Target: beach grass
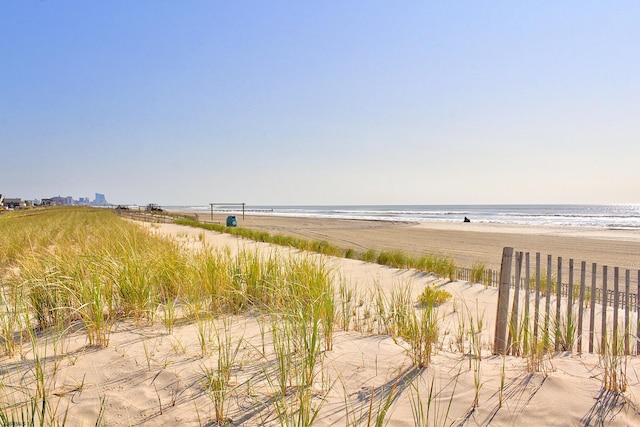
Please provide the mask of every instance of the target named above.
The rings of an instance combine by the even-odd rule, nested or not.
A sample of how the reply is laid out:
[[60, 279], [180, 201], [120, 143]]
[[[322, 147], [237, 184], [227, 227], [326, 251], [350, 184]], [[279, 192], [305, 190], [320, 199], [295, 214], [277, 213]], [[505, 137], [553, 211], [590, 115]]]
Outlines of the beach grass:
[[[134, 223], [123, 220], [108, 210], [80, 208], [58, 208], [31, 212], [27, 215], [13, 214], [3, 216], [0, 226], [2, 242], [3, 283], [0, 292], [1, 339], [3, 355], [9, 357], [20, 351], [25, 333], [35, 342], [35, 332], [67, 327], [81, 321], [90, 346], [106, 347], [115, 324], [126, 319], [138, 325], [153, 325], [159, 313], [167, 331], [171, 332], [180, 317], [199, 324], [201, 356], [209, 355], [212, 345], [225, 355], [214, 369], [206, 368], [206, 388], [212, 397], [218, 422], [225, 420], [224, 401], [229, 367], [237, 350], [236, 343], [232, 346], [227, 340], [226, 328], [216, 328], [213, 317], [231, 315], [252, 309], [280, 313], [280, 319], [296, 319], [296, 348], [307, 348], [305, 377], [300, 380], [307, 388], [314, 374], [313, 366], [321, 348], [330, 348], [334, 329], [333, 291], [330, 273], [325, 266], [309, 258], [263, 257], [256, 253], [245, 252], [233, 257], [227, 252], [187, 252], [174, 241], [158, 237]], [[32, 398], [45, 405], [47, 391], [40, 381], [34, 396], [24, 400], [13, 400], [15, 411], [1, 415], [10, 420], [32, 414], [29, 406]], [[43, 378], [38, 351], [33, 349], [36, 378]]]
[[[54, 208], [4, 216], [0, 222], [2, 241], [3, 282], [1, 290], [1, 335], [3, 358], [23, 351], [24, 341], [33, 344], [31, 364], [36, 387], [31, 391], [24, 383], [22, 398], [13, 394], [0, 396], [10, 409], [0, 412], [0, 417], [11, 422], [33, 417], [29, 425], [55, 424], [61, 413], [50, 407], [51, 391], [46, 381], [52, 368], [45, 366], [37, 336], [41, 331], [64, 330], [80, 323], [90, 347], [108, 347], [113, 330], [119, 322], [128, 321], [141, 327], [160, 322], [170, 334], [178, 322], [191, 322], [197, 324], [200, 359], [215, 357], [213, 364], [202, 364], [200, 385], [212, 402], [214, 421], [220, 424], [227, 422], [227, 410], [232, 370], [243, 339], [231, 340], [229, 317], [241, 313], [262, 312], [272, 320], [268, 332], [273, 339], [276, 370], [264, 372], [277, 392], [272, 394], [272, 404], [282, 425], [311, 425], [318, 413], [317, 386], [328, 391], [333, 383], [323, 376], [323, 352], [331, 351], [336, 326], [349, 326], [338, 321], [340, 292], [335, 289], [333, 272], [319, 259], [306, 256], [292, 258], [243, 250], [233, 257], [228, 250], [210, 250], [201, 237], [202, 250], [186, 250], [177, 241], [159, 237], [148, 229], [119, 217], [109, 210], [82, 208]], [[438, 333], [430, 309], [424, 316], [413, 317], [411, 296], [405, 291], [396, 294], [381, 316], [392, 321], [388, 326], [411, 344], [417, 363], [425, 366]], [[335, 254], [336, 248], [321, 242], [306, 247], [325, 254]], [[153, 346], [143, 341], [147, 370], [152, 371]], [[300, 241], [283, 240], [279, 243], [302, 245]], [[158, 393], [159, 410], [164, 407]], [[28, 244], [22, 239], [29, 235]]]
[[205, 223], [188, 218], [175, 218], [174, 223], [180, 225], [185, 225], [234, 235], [258, 242], [270, 243], [297, 249], [328, 255], [371, 262], [396, 268], [409, 269], [415, 269], [434, 274], [450, 280], [455, 280], [456, 268], [455, 261], [450, 257], [432, 254], [427, 254], [419, 256], [412, 256], [400, 250], [384, 251], [377, 252], [371, 248], [363, 252], [359, 252], [352, 248], [342, 248], [324, 240], [318, 241], [312, 241], [282, 234], [271, 234], [267, 232], [240, 227], [227, 227], [219, 224]]
[[[66, 425], [70, 401], [58, 398], [55, 379], [62, 360], [74, 364], [84, 351], [111, 351], [122, 324], [142, 331], [157, 325], [176, 353], [197, 361], [201, 370], [194, 375], [191, 387], [200, 391], [209, 404], [195, 408], [201, 425], [233, 424], [231, 408], [243, 392], [243, 407], [270, 425], [313, 426], [336, 382], [343, 383], [347, 416], [347, 425], [387, 425], [397, 399], [408, 390], [415, 393], [412, 409], [415, 425], [450, 424], [449, 414], [461, 369], [445, 397], [431, 379], [421, 402], [418, 386], [422, 372], [432, 374], [439, 366], [431, 361], [442, 345], [442, 318], [437, 312], [452, 298], [441, 280], [417, 292], [410, 282], [399, 281], [390, 291], [368, 285], [364, 291], [332, 268], [325, 257], [307, 253], [283, 256], [276, 251], [212, 249], [203, 233], [191, 241], [186, 232], [181, 239], [162, 238], [151, 228], [123, 219], [108, 210], [81, 208], [55, 208], [8, 214], [0, 218], [1, 259], [0, 308], [0, 359], [16, 361], [16, 373], [0, 371], [0, 423], [28, 425]], [[365, 386], [362, 394], [346, 391], [344, 379], [327, 374], [337, 330], [384, 335], [391, 345], [399, 348], [413, 367], [394, 370], [383, 386]], [[482, 360], [484, 317], [476, 307], [475, 315], [462, 313], [462, 335], [468, 341], [474, 410], [485, 400], [490, 359]], [[455, 265], [445, 257], [427, 256], [415, 259], [397, 251], [369, 253], [371, 259], [404, 268], [424, 269], [453, 280]], [[603, 355], [603, 387], [620, 393], [626, 388], [626, 363], [618, 344]], [[139, 364], [155, 381], [172, 361], [156, 357], [156, 341], [148, 340], [141, 331], [140, 346], [145, 350]], [[279, 237], [281, 244], [326, 254], [346, 256], [331, 245]], [[544, 339], [522, 350], [536, 372], [549, 349]], [[85, 334], [86, 345], [79, 354], [65, 355], [66, 342], [72, 330]], [[157, 417], [176, 403], [177, 385], [169, 398], [159, 386], [155, 388]], [[106, 424], [108, 397], [102, 392], [94, 410], [96, 426]], [[260, 324], [259, 343], [245, 336], [240, 318]], [[189, 326], [197, 333], [197, 348], [188, 347], [175, 332]], [[500, 387], [500, 406], [506, 389], [504, 359]], [[572, 338], [573, 325], [564, 325], [567, 342]], [[363, 416], [349, 422], [349, 417], [362, 407]], [[80, 391], [85, 387], [84, 378], [72, 387]], [[364, 402], [352, 403], [365, 394], [371, 394]], [[271, 239], [267, 234], [258, 234], [259, 239]], [[466, 363], [466, 355], [460, 358], [459, 366]], [[249, 371], [249, 379], [238, 380]]]

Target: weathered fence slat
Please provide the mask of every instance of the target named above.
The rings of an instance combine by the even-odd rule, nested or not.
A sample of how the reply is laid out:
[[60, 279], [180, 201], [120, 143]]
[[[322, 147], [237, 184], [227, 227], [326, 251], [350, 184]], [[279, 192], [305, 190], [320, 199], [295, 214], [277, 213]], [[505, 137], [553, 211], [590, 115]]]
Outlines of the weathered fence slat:
[[524, 328], [523, 333], [523, 346], [525, 353], [529, 347], [530, 331], [530, 265], [530, 255], [528, 251], [525, 255], [525, 299], [524, 320], [523, 324]]
[[507, 343], [507, 351], [509, 354], [518, 355], [520, 343], [518, 341], [519, 332], [518, 324], [519, 302], [520, 283], [523, 257], [523, 252], [516, 252], [515, 271], [515, 288], [511, 319], [509, 325], [509, 331]]
[[629, 315], [630, 285], [630, 270], [626, 268], [625, 273], [625, 284], [624, 315], [624, 347], [625, 355], [629, 355], [629, 335], [631, 331], [629, 323]]
[[640, 356], [640, 268], [638, 271], [637, 289], [636, 298], [636, 315], [637, 319], [636, 332], [636, 354]]
[[538, 251], [536, 254], [536, 277], [535, 279], [536, 283], [535, 296], [534, 329], [534, 341], [537, 346], [538, 338], [538, 328], [540, 317], [539, 311], [540, 307], [540, 294], [541, 272], [541, 255]]
[[549, 337], [550, 306], [552, 279], [552, 256], [548, 254], [547, 261], [547, 276], [546, 291], [545, 310], [545, 314], [544, 331], [543, 338], [548, 341]]
[[618, 323], [619, 301], [619, 267], [615, 266], [614, 269], [614, 282], [613, 305], [613, 331], [612, 344], [614, 351], [617, 351], [619, 339]]
[[608, 288], [607, 290], [608, 282], [608, 266], [604, 265], [603, 267], [602, 294], [602, 301], [601, 336], [601, 346], [600, 353], [604, 354], [606, 347], [606, 327], [608, 300]]
[[558, 257], [557, 262], [557, 273], [556, 296], [556, 302], [555, 325], [554, 327], [555, 331], [555, 351], [559, 351], [561, 340], [561, 308], [562, 286], [562, 257]]
[[580, 285], [579, 296], [578, 315], [577, 338], [577, 351], [582, 353], [583, 333], [584, 302], [586, 281], [586, 261], [581, 261], [581, 270]]
[[[575, 340], [575, 336], [571, 336], [571, 332], [575, 334], [575, 326], [573, 312], [573, 300], [574, 278], [574, 260], [570, 258], [569, 263], [569, 280], [568, 287], [567, 310], [567, 339], [565, 344], [571, 346], [574, 340]], [[571, 350], [570, 348], [564, 350]]]
[[592, 267], [592, 276], [591, 291], [590, 314], [590, 319], [589, 342], [589, 353], [593, 353], [594, 345], [595, 313], [596, 291], [597, 269], [597, 264], [593, 262]]
[[513, 255], [514, 249], [506, 246], [503, 250], [500, 275], [500, 280], [498, 292], [498, 300], [496, 318], [496, 322], [494, 338], [494, 354], [505, 354], [506, 346], [506, 338], [509, 304], [509, 293], [511, 274], [511, 267], [513, 259]]

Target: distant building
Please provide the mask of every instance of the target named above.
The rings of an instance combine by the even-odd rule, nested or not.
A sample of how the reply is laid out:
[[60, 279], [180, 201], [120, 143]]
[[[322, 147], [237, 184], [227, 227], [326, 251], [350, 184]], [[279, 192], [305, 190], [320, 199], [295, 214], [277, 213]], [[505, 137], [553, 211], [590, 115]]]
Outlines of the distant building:
[[64, 206], [66, 201], [66, 199], [60, 196], [51, 197], [52, 205], [60, 206]]
[[107, 206], [111, 205], [106, 199], [104, 194], [96, 193], [95, 194], [95, 198], [91, 203], [91, 205], [96, 206]]
[[15, 209], [26, 206], [25, 205], [25, 203], [19, 198], [4, 198], [3, 202], [3, 206], [9, 209]]

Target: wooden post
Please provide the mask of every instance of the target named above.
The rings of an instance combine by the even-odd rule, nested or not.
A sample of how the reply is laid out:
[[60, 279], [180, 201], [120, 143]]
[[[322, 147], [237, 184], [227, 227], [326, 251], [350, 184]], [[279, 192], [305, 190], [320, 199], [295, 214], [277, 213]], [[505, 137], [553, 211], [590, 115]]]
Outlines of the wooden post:
[[530, 322], [530, 254], [528, 251], [525, 255], [525, 299], [524, 318], [523, 325], [524, 331], [523, 336], [524, 340], [523, 345], [525, 355], [529, 346], [529, 339], [531, 331]]
[[624, 341], [625, 355], [629, 355], [629, 336], [630, 332], [629, 318], [630, 284], [630, 270], [626, 268], [625, 273], [625, 279], [624, 314]]
[[523, 256], [523, 252], [516, 252], [515, 279], [515, 287], [511, 318], [509, 325], [509, 331], [507, 345], [507, 353], [514, 355], [519, 355], [520, 344], [518, 341], [518, 325], [519, 303], [519, 296]]
[[504, 355], [506, 350], [506, 337], [508, 317], [509, 293], [511, 270], [514, 249], [510, 247], [504, 247], [502, 257], [498, 295], [498, 300], [496, 318], [496, 324], [494, 338], [494, 354], [499, 354]]
[[541, 272], [541, 255], [538, 251], [536, 254], [536, 287], [535, 292], [534, 323], [534, 342], [537, 346], [538, 328], [540, 320], [539, 305], [540, 307], [540, 294]]
[[[573, 300], [574, 278], [574, 260], [570, 258], [569, 263], [569, 271], [567, 303], [567, 344], [571, 344], [572, 338], [568, 335], [572, 332], [571, 327], [575, 333], [575, 321], [573, 315]], [[564, 351], [573, 351], [573, 348], [569, 348]]]
[[617, 351], [618, 347], [619, 337], [618, 324], [619, 316], [619, 267], [615, 266], [614, 269], [614, 290], [613, 299], [614, 297], [613, 306], [614, 313], [613, 316], [613, 338], [612, 345], [613, 343], [614, 354], [618, 355]]
[[[549, 332], [550, 310], [550, 303], [552, 279], [552, 256], [548, 254], [547, 261], [547, 278], [546, 291], [545, 312], [544, 333], [543, 337], [547, 340], [550, 338]], [[549, 342], [545, 342], [545, 349], [549, 344]]]
[[243, 201], [242, 206], [242, 217], [244, 221], [245, 218], [245, 204]]
[[213, 221], [213, 207], [214, 207], [213, 203], [210, 203], [211, 219], [210, 217], [211, 221], [212, 223]]
[[577, 346], [577, 351], [582, 353], [583, 331], [584, 303], [586, 279], [586, 261], [581, 261], [581, 269], [580, 288], [579, 295], [578, 316], [577, 339], [578, 339]]
[[561, 332], [561, 308], [562, 286], [562, 257], [558, 257], [557, 264], [556, 304], [555, 323], [555, 351], [559, 351], [561, 339], [562, 339]]
[[589, 353], [593, 353], [594, 345], [595, 312], [596, 294], [597, 263], [592, 263], [592, 276], [591, 287], [590, 310], [590, 318], [589, 341]]
[[636, 355], [640, 355], [640, 270], [638, 270], [637, 284], [636, 305], [636, 316], [637, 320], [636, 331]]
[[606, 338], [607, 334], [606, 325], [608, 302], [608, 276], [608, 266], [604, 265], [603, 268], [602, 296], [602, 304], [601, 335], [601, 347], [600, 352], [605, 355], [606, 347]]

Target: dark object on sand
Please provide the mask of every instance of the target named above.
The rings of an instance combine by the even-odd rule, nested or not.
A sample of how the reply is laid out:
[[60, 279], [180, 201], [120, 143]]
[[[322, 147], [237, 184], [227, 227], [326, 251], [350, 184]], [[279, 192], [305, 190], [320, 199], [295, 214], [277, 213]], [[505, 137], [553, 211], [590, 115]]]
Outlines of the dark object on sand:
[[148, 204], [146, 208], [147, 213], [148, 212], [155, 213], [162, 213], [163, 211], [163, 209], [156, 204]]
[[464, 218], [464, 222], [471, 222], [470, 219], [465, 216]]
[[226, 226], [229, 227], [236, 227], [238, 223], [236, 217], [234, 216], [228, 216], [226, 219]]

